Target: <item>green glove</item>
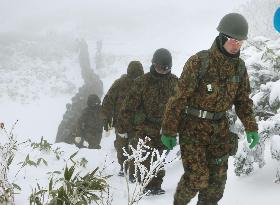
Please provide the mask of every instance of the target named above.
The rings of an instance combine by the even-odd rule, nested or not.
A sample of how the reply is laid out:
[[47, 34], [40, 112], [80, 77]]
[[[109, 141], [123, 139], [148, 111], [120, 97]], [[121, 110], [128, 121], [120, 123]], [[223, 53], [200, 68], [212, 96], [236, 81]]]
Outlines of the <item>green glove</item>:
[[255, 147], [257, 143], [258, 145], [259, 141], [259, 136], [257, 131], [249, 131], [251, 132], [246, 132], [247, 138], [247, 142], [250, 143], [251, 143], [249, 147], [251, 149]]
[[174, 137], [166, 135], [162, 135], [161, 138], [162, 143], [166, 146], [168, 150], [171, 150], [176, 146], [177, 142], [176, 137]]

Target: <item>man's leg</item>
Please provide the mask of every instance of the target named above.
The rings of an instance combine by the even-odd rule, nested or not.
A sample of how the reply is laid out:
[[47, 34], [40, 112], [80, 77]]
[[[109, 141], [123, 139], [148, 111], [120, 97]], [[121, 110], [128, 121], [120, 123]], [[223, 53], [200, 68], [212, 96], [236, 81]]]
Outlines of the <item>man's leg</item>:
[[174, 198], [174, 205], [187, 205], [187, 203], [189, 203], [193, 197], [195, 197], [198, 191], [199, 190], [193, 190], [189, 188], [185, 180], [185, 175], [182, 175], [182, 176], [177, 186], [176, 192]]
[[217, 205], [219, 200], [222, 198], [224, 191], [227, 178], [228, 158], [227, 156], [226, 158], [222, 158], [223, 162], [217, 163], [215, 159], [213, 159], [209, 160], [209, 171], [210, 173], [208, 187], [204, 189], [200, 190], [198, 197], [198, 201], [197, 205]]
[[102, 132], [100, 133], [96, 133], [95, 137], [96, 141], [95, 139], [96, 143], [96, 147], [100, 149], [102, 147], [100, 145], [102, 137]]
[[195, 196], [198, 191], [207, 187], [209, 178], [209, 172], [206, 159], [205, 147], [198, 144], [184, 144], [180, 146], [181, 150], [182, 161], [184, 169], [184, 173], [179, 183], [178, 184], [176, 192], [174, 196], [174, 205], [185, 205], [190, 202], [193, 197]]
[[[135, 170], [134, 161], [132, 160], [128, 161], [127, 161], [126, 165], [129, 176], [127, 177], [129, 177], [129, 181], [133, 183], [136, 181], [135, 176], [134, 177]], [[128, 141], [127, 150], [128, 154], [132, 154], [131, 148], [128, 146], [130, 145], [134, 147], [138, 145], [136, 144], [139, 143], [135, 141], [136, 135], [137, 134], [133, 131], [132, 131], [128, 133]]]
[[116, 139], [114, 143], [117, 153], [118, 164], [119, 163], [121, 167], [120, 175], [122, 175], [121, 171], [127, 171], [126, 168], [123, 167], [123, 164], [126, 159], [126, 158], [123, 154], [123, 148], [125, 148], [128, 152], [128, 140], [127, 138], [123, 138], [119, 136], [116, 133]]
[[[161, 186], [163, 182], [163, 179], [165, 175], [165, 171], [163, 166], [163, 170], [160, 170], [157, 174], [157, 176], [153, 178], [147, 186], [146, 189], [151, 191], [151, 194], [159, 195], [160, 194], [164, 194], [165, 192], [162, 188]], [[149, 146], [153, 151], [153, 149], [157, 149], [159, 152], [159, 154], [162, 154], [165, 148], [163, 144], [161, 143], [159, 135], [154, 137], [150, 137], [151, 140], [146, 144]], [[150, 155], [147, 160], [142, 163], [148, 168], [146, 169], [150, 169], [150, 165], [152, 157]], [[153, 160], [156, 161], [157, 159], [155, 156]]]
[[[133, 182], [136, 180], [134, 176], [135, 174], [135, 170], [134, 159], [132, 159], [128, 161], [128, 165], [130, 181]], [[129, 136], [129, 145], [133, 147], [135, 150], [137, 147], [138, 142], [140, 138], [140, 137], [139, 133], [135, 133], [134, 135]], [[138, 173], [136, 177], [140, 183], [140, 177], [141, 179], [140, 174], [138, 169]], [[129, 150], [129, 154], [132, 154], [132, 151], [130, 147], [127, 149]]]
[[89, 143], [89, 147], [87, 148], [92, 149], [101, 149], [100, 143], [102, 134], [100, 133], [91, 132], [87, 132], [85, 135], [85, 140]]

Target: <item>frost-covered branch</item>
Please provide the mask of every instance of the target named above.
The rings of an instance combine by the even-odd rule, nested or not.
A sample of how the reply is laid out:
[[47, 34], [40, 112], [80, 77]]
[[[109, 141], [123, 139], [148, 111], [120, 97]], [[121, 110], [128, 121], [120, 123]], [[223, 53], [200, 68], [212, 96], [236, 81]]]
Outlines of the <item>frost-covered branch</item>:
[[[159, 150], [150, 147], [146, 144], [151, 140], [148, 136], [144, 139], [139, 139], [138, 143], [135, 149], [131, 144], [128, 148], [132, 151], [129, 153], [123, 148], [124, 154], [128, 159], [124, 162], [124, 168], [127, 163], [134, 161], [134, 173], [133, 175], [136, 180], [133, 190], [131, 191], [130, 187], [128, 183], [128, 173], [126, 173], [126, 177], [128, 192], [128, 205], [138, 204], [138, 203], [144, 196], [149, 193], [144, 190], [154, 177], [157, 177], [158, 172], [164, 169], [166, 155], [166, 151], [162, 151], [164, 152], [160, 154]], [[150, 159], [149, 167], [146, 167], [143, 163], [148, 159]], [[131, 171], [133, 170], [128, 170]]]

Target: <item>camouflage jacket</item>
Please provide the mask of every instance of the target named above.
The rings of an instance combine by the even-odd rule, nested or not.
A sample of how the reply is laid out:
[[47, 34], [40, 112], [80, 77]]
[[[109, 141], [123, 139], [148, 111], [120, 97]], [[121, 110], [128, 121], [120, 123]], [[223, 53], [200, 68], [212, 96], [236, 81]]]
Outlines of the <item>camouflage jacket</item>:
[[178, 79], [174, 74], [168, 74], [163, 77], [157, 77], [150, 72], [149, 72], [136, 79], [130, 92], [122, 106], [119, 117], [119, 128], [118, 126], [119, 133], [125, 133], [129, 132], [132, 128], [134, 119], [136, 118], [135, 115], [144, 115], [144, 119], [143, 119], [136, 123], [135, 127], [136, 131], [140, 132], [147, 135], [154, 136], [158, 136], [160, 132], [162, 118], [165, 108], [166, 104], [168, 100], [175, 92], [175, 87], [177, 83]]
[[115, 81], [110, 88], [104, 98], [102, 104], [102, 118], [105, 119], [112, 119], [113, 117], [113, 127], [115, 127], [117, 123], [117, 117], [119, 113], [120, 108], [133, 83], [134, 79], [131, 78], [126, 75], [123, 75], [123, 76]]
[[84, 138], [85, 134], [91, 134], [92, 136], [101, 135], [103, 130], [103, 121], [101, 117], [101, 107], [99, 104], [98, 106], [92, 107], [86, 107], [83, 111], [81, 116], [78, 121], [78, 135], [79, 135]]
[[[162, 126], [162, 133], [166, 135], [172, 136], [176, 135], [179, 123], [186, 106], [191, 106], [203, 110], [213, 112], [224, 112], [232, 108], [232, 105], [235, 105], [235, 109], [237, 114], [244, 126], [246, 131], [257, 131], [258, 129], [253, 111], [253, 102], [249, 97], [250, 91], [251, 93], [248, 74], [245, 65], [244, 61], [239, 58], [231, 58], [222, 54], [217, 47], [216, 42], [215, 41], [209, 51], [209, 64], [204, 78], [200, 80], [198, 77], [202, 62], [198, 54], [191, 56], [186, 63], [178, 83], [175, 96], [169, 99], [164, 115]], [[239, 75], [238, 66], [240, 62], [244, 68], [243, 76], [241, 78], [239, 83], [232, 80]], [[212, 92], [208, 92], [207, 87], [211, 83]]]

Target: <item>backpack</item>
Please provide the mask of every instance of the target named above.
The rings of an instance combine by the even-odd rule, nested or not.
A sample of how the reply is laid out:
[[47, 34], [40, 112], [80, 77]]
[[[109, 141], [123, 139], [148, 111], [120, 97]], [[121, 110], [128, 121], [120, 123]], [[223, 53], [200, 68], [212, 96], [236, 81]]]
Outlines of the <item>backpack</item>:
[[[197, 54], [201, 60], [201, 65], [198, 76], [198, 82], [200, 82], [204, 77], [207, 71], [209, 64], [209, 55], [210, 51], [208, 50], [203, 50], [197, 53]], [[243, 76], [246, 70], [245, 63], [240, 59], [239, 58], [238, 69], [238, 75], [233, 76], [229, 81], [236, 83], [240, 83]]]

